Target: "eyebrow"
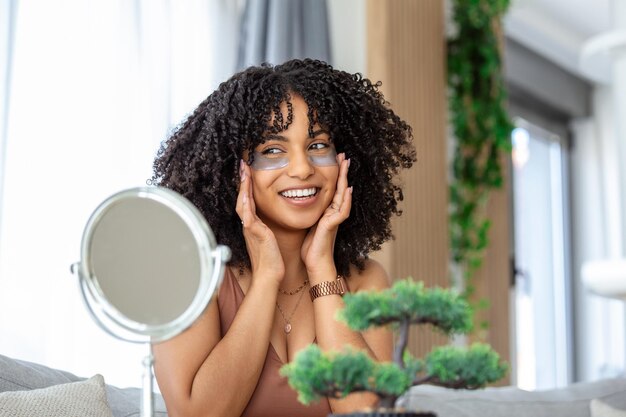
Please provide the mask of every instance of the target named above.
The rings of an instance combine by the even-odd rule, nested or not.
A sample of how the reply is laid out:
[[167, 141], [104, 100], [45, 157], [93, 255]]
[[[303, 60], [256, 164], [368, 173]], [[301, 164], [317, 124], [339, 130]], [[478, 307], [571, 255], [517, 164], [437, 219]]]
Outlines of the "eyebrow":
[[[284, 142], [288, 142], [288, 140], [285, 136], [277, 134], [271, 134], [271, 133], [266, 135], [264, 140], [266, 141], [273, 140]], [[322, 129], [320, 129], [313, 132], [312, 133], [312, 137], [310, 138], [314, 138], [322, 134], [329, 134], [331, 133], [326, 130]]]
[[268, 134], [264, 137], [263, 141], [266, 142], [264, 141], [274, 140], [284, 142], [288, 142], [288, 139], [284, 136], [276, 134]]
[[312, 136], [314, 137], [318, 136], [322, 134], [326, 134], [330, 135], [330, 132], [324, 129], [320, 129], [313, 132], [312, 131]]

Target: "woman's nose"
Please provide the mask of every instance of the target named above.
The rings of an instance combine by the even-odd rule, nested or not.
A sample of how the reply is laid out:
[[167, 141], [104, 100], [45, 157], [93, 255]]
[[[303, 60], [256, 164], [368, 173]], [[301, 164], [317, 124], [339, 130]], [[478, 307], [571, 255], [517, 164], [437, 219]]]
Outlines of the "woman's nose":
[[287, 172], [289, 176], [304, 179], [308, 178], [311, 175], [313, 175], [315, 169], [312, 163], [304, 152], [300, 153], [291, 154], [289, 159], [288, 168]]

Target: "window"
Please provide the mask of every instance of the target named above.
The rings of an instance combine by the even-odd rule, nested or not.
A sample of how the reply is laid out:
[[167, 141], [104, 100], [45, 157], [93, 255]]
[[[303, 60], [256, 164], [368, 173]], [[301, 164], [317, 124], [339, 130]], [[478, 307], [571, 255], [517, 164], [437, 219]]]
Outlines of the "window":
[[0, 353], [62, 369], [84, 376], [104, 373], [108, 383], [123, 386], [140, 384], [142, 348], [113, 339], [96, 326], [81, 301], [75, 277], [70, 273], [69, 265], [78, 260], [81, 234], [89, 215], [104, 198], [124, 188], [144, 185], [151, 174], [152, 159], [171, 128], [190, 112], [234, 69], [237, 37], [232, 35], [238, 15], [232, 3], [196, 1], [180, 2], [124, 1], [92, 2], [70, 0], [62, 2], [21, 2], [15, 16], [8, 108], [5, 162], [0, 165], [2, 184], [0, 203]]
[[563, 386], [571, 381], [571, 342], [570, 287], [568, 233], [567, 158], [564, 138], [519, 118], [512, 135], [514, 250], [516, 284], [514, 294], [516, 340], [515, 347], [515, 365], [517, 384], [522, 389], [544, 389]]

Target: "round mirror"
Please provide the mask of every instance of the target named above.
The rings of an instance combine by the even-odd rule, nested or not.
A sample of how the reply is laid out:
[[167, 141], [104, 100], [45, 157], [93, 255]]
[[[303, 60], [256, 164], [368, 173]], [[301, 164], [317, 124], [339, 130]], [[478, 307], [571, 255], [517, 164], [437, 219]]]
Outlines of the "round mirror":
[[203, 216], [188, 200], [173, 191], [158, 187], [143, 187], [122, 191], [108, 198], [92, 214], [85, 228], [81, 245], [81, 260], [76, 266], [80, 281], [80, 287], [89, 311], [104, 330], [121, 339], [136, 342], [157, 342], [169, 339], [189, 327], [205, 309], [221, 280], [230, 252], [226, 247], [217, 245], [211, 230]]

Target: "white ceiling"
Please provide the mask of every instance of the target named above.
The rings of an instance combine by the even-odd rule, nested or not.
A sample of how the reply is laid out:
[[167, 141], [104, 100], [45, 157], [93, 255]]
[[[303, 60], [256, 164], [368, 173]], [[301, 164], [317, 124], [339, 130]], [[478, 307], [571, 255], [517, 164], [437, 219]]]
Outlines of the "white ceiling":
[[611, 28], [611, 0], [531, 0], [535, 8], [549, 16], [560, 24], [587, 37], [595, 35], [607, 30]]
[[612, 29], [614, 25], [616, 9], [626, 11], [626, 0], [513, 0], [505, 21], [505, 31], [508, 36], [567, 70], [594, 82], [607, 83], [610, 79], [610, 56], [597, 56], [592, 59], [581, 60], [581, 53], [585, 42]]

